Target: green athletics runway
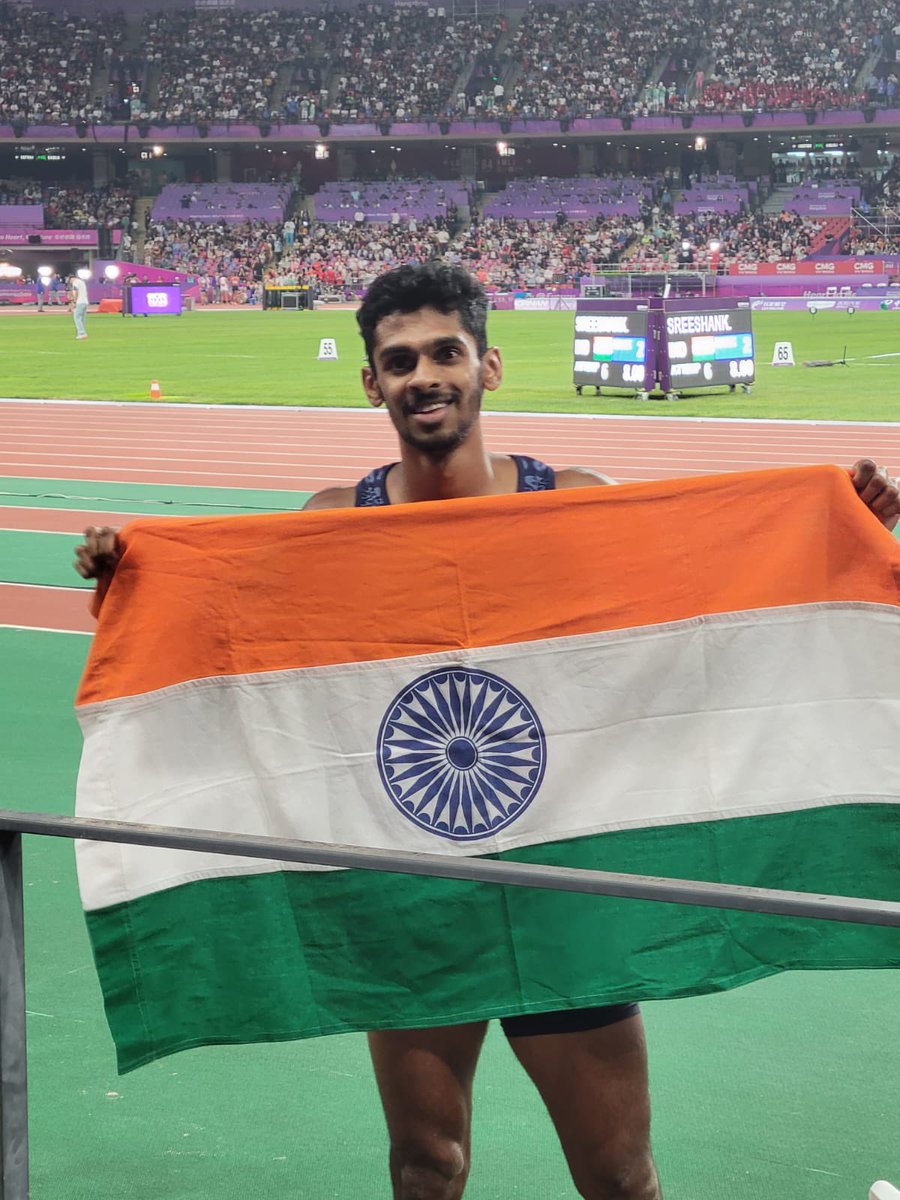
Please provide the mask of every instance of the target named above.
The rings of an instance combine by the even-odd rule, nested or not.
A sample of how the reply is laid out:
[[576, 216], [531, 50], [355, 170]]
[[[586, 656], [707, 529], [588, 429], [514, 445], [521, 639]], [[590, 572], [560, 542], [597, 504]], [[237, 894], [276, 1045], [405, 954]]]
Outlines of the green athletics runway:
[[[119, 1079], [77, 895], [72, 849], [68, 842], [30, 837], [26, 839], [25, 882], [33, 1200], [389, 1200], [385, 1132], [363, 1036], [356, 1035], [268, 1046], [210, 1048], [182, 1053]], [[787, 974], [722, 995], [644, 1005], [650, 1049], [656, 1154], [667, 1200], [864, 1200], [874, 1178], [900, 1178], [897, 1083], [900, 1073], [900, 972]], [[88, 645], [86, 636], [0, 628], [0, 725], [4, 806], [71, 814], [81, 740], [71, 704]], [[472, 1200], [572, 1200], [575, 1196], [550, 1121], [498, 1029], [491, 1029], [475, 1087], [474, 1168], [466, 1196]], [[140, 512], [209, 513], [298, 506], [298, 494], [179, 490], [175, 506], [159, 504], [160, 491], [92, 484], [95, 511], [121, 511], [129, 499]], [[67, 567], [77, 538], [43, 533], [0, 535], [0, 579], [75, 586]], [[83, 499], [26, 499], [20, 506], [71, 509], [90, 507]]]

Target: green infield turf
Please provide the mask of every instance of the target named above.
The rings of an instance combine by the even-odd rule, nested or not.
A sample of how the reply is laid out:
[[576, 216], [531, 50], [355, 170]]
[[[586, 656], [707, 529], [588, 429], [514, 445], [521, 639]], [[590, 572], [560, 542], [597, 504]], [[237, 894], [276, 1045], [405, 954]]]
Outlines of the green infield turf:
[[[62, 313], [4, 315], [0, 321], [3, 367], [2, 393], [10, 397], [147, 400], [151, 380], [159, 380], [165, 401], [261, 404], [364, 406], [359, 377], [363, 350], [352, 311], [321, 310], [311, 313], [250, 311], [188, 313], [179, 318], [124, 319], [116, 314], [88, 315], [88, 341], [76, 342], [71, 318]], [[502, 349], [507, 374], [501, 392], [486, 397], [486, 407], [500, 410], [900, 421], [900, 318], [893, 312], [854, 313], [827, 311], [816, 313], [756, 313], [757, 381], [750, 396], [724, 391], [700, 392], [677, 401], [637, 401], [627, 395], [577, 396], [571, 383], [572, 313], [496, 312], [489, 319], [489, 339]], [[791, 341], [797, 367], [770, 367], [775, 341]], [[321, 337], [336, 338], [339, 361], [318, 362], [317, 353]], [[806, 360], [841, 358], [845, 347], [849, 365], [811, 369], [800, 365]]]

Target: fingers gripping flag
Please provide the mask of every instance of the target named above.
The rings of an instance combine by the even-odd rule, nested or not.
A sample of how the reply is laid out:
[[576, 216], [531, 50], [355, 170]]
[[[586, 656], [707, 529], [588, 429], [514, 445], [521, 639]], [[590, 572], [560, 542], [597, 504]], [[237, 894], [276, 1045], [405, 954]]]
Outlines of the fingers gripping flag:
[[[125, 528], [121, 561], [103, 605], [77, 705], [85, 741], [77, 794], [80, 815], [408, 851], [466, 855], [900, 900], [900, 699], [900, 547], [859, 501], [845, 472], [818, 468], [359, 510], [209, 519], [140, 520]], [[295, 1038], [359, 1029], [439, 1025], [516, 1014], [726, 989], [784, 969], [900, 965], [900, 948], [892, 930], [667, 905], [100, 843], [78, 844], [79, 880], [110, 1022], [123, 1071], [189, 1045]]]

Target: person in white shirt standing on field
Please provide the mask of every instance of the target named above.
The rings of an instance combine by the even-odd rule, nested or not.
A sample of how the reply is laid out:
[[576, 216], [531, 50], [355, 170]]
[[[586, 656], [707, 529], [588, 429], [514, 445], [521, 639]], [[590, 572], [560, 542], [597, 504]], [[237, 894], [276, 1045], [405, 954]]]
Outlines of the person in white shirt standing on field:
[[69, 304], [72, 310], [76, 329], [76, 340], [82, 340], [87, 338], [85, 326], [85, 318], [88, 307], [88, 296], [86, 282], [74, 274], [69, 277]]

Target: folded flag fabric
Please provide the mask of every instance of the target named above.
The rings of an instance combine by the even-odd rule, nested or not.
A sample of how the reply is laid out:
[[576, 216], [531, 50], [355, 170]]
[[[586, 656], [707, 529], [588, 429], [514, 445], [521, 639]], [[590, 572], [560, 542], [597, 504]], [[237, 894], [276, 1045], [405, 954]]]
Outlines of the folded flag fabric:
[[[816, 467], [634, 485], [355, 510], [231, 518], [140, 520], [125, 528], [123, 557], [104, 601], [77, 704], [85, 741], [76, 804], [79, 815], [408, 851], [466, 855], [900, 900], [900, 547], [859, 501], [845, 472]], [[121, 1071], [194, 1045], [286, 1039], [372, 1028], [423, 1027], [591, 1005], [682, 996], [728, 988], [787, 969], [899, 966], [896, 930], [352, 870], [332, 870], [202, 853], [83, 842], [76, 847], [82, 897]]]

